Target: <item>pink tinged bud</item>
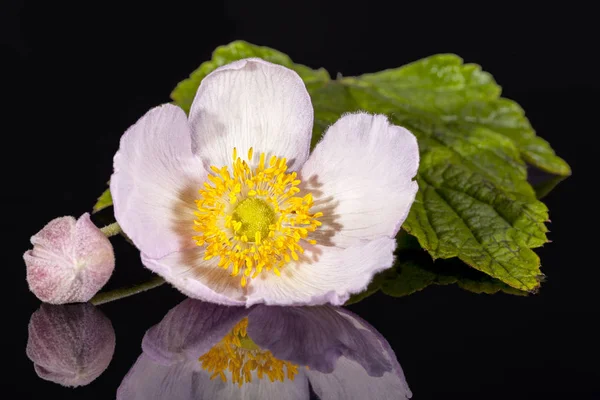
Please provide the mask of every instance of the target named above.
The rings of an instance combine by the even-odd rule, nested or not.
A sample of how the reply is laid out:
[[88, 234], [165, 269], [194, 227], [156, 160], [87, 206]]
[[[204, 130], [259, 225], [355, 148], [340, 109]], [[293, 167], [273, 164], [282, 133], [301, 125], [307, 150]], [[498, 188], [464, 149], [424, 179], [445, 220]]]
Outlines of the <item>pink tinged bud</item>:
[[59, 304], [88, 301], [105, 285], [112, 273], [115, 263], [113, 248], [110, 242], [100, 229], [93, 224], [88, 213], [84, 213], [77, 221], [71, 216], [60, 217], [49, 222], [44, 228], [31, 238], [31, 242], [34, 246], [32, 250], [27, 251], [24, 255], [27, 271], [27, 280], [30, 290], [41, 300], [48, 303]]
[[110, 320], [98, 309], [89, 303], [84, 304], [60, 305], [43, 304], [32, 316], [29, 323], [26, 353], [28, 357], [34, 364], [35, 373], [41, 378], [64, 386], [73, 387], [88, 385], [105, 371], [113, 357], [115, 346], [115, 334]]

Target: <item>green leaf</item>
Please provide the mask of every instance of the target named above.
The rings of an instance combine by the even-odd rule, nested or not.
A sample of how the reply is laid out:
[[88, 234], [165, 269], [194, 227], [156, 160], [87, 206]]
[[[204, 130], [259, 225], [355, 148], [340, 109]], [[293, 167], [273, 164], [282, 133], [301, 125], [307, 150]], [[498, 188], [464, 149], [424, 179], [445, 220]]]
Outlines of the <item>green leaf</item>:
[[421, 245], [435, 258], [445, 258], [458, 257], [469, 265], [518, 289], [533, 290], [540, 284], [539, 257], [530, 249], [546, 242], [546, 228], [544, 224], [548, 217], [546, 207], [532, 196], [526, 196], [504, 190], [458, 161], [447, 158], [449, 154], [441, 150], [429, 152], [423, 155], [418, 180], [420, 188], [410, 213], [404, 225], [406, 230], [417, 237]]
[[527, 291], [518, 290], [490, 276], [474, 270], [455, 260], [439, 260], [434, 262], [420, 254], [408, 254], [400, 255], [394, 267], [387, 272], [383, 277], [379, 278], [380, 289], [384, 294], [396, 297], [406, 296], [432, 285], [443, 285], [456, 284], [462, 289], [476, 293], [494, 294], [500, 292], [516, 295], [528, 295]]
[[[534, 291], [538, 287], [541, 276], [539, 259], [532, 249], [546, 243], [548, 210], [536, 197], [552, 187], [546, 186], [533, 188], [527, 180], [527, 164], [561, 179], [571, 174], [568, 164], [556, 155], [547, 142], [536, 135], [520, 107], [513, 101], [500, 97], [501, 89], [490, 74], [474, 64], [464, 64], [461, 58], [452, 54], [435, 55], [398, 68], [355, 77], [346, 77], [331, 80], [327, 72], [295, 64], [286, 55], [271, 49], [237, 41], [216, 50], [211, 61], [205, 62], [172, 92], [173, 100], [187, 111], [202, 79], [217, 67], [242, 58], [258, 57], [296, 70], [306, 83], [315, 111], [313, 146], [319, 140], [324, 131], [344, 113], [360, 110], [387, 114], [394, 123], [407, 127], [417, 136], [421, 154], [421, 163], [417, 178], [420, 188], [404, 227], [433, 258], [458, 258], [474, 268], [516, 289]], [[402, 271], [415, 272], [409, 265]]]
[[106, 189], [100, 196], [97, 200], [97, 201], [93, 208], [93, 214], [113, 205], [112, 197], [109, 189]]
[[375, 96], [402, 119], [410, 118], [414, 115], [470, 129], [478, 127], [487, 129], [504, 136], [514, 143], [523, 160], [547, 172], [563, 176], [570, 176], [571, 170], [567, 163], [556, 155], [547, 142], [536, 136], [521, 107], [514, 101], [500, 97], [501, 90], [490, 74], [483, 72], [477, 64], [464, 64], [461, 58], [452, 54], [439, 54], [417, 61], [402, 67], [362, 76], [358, 78], [348, 78], [343, 81], [361, 92], [358, 96], [362, 101], [361, 107], [365, 107], [364, 101]]
[[451, 260], [440, 260], [434, 261], [422, 251], [412, 249], [410, 250], [397, 251], [397, 257], [393, 267], [376, 275], [365, 291], [352, 296], [344, 305], [349, 305], [361, 301], [379, 291], [386, 295], [394, 297], [401, 297], [410, 295], [432, 285], [446, 285], [455, 284], [462, 289], [479, 294], [494, 294], [500, 292], [513, 295], [526, 296], [529, 292], [516, 289], [494, 278], [466, 266], [455, 259]]
[[554, 175], [541, 170], [533, 166], [529, 165], [528, 168], [528, 181], [532, 186], [536, 193], [537, 198], [540, 199], [544, 197], [558, 185], [562, 181], [566, 178], [566, 176]]

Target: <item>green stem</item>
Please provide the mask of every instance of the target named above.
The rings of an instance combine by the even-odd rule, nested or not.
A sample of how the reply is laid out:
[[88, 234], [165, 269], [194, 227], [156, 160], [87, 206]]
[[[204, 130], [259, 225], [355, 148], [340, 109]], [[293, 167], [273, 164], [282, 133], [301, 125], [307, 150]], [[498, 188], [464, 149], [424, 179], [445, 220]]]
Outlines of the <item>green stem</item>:
[[118, 223], [114, 221], [114, 223], [107, 225], [100, 229], [107, 237], [110, 237], [118, 234], [122, 231]]
[[99, 293], [94, 296], [90, 301], [93, 305], [98, 305], [110, 302], [134, 295], [157, 287], [161, 285], [165, 282], [163, 278], [159, 276], [156, 276], [151, 279], [145, 282], [136, 285], [131, 287], [127, 287]]

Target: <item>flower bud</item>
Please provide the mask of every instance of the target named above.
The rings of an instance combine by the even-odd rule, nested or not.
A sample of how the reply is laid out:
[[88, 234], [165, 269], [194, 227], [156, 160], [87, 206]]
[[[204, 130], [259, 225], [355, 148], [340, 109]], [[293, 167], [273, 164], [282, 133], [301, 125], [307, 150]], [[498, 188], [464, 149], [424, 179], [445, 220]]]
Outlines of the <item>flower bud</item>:
[[41, 230], [30, 239], [34, 249], [27, 251], [24, 255], [27, 271], [27, 280], [30, 290], [41, 300], [48, 303], [59, 304], [88, 301], [105, 285], [112, 273], [115, 264], [113, 248], [107, 237], [93, 224], [88, 213], [84, 213], [77, 221], [71, 216], [60, 217], [51, 221]]
[[89, 303], [82, 304], [62, 305], [43, 304], [31, 317], [28, 329], [29, 333], [26, 351], [28, 357], [34, 364], [35, 373], [41, 378], [65, 386], [74, 387], [87, 385], [97, 378], [108, 366], [112, 358], [115, 347], [115, 334], [110, 320], [98, 309]]

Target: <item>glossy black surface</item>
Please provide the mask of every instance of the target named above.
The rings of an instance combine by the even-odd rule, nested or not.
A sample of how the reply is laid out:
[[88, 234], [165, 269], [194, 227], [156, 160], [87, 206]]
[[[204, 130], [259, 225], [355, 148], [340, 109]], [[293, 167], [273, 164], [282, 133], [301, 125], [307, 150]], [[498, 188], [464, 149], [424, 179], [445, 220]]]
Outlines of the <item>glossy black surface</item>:
[[[53, 217], [86, 213], [106, 186], [121, 133], [151, 107], [168, 100], [169, 91], [207, 58], [215, 47], [239, 38], [286, 52], [297, 62], [349, 75], [395, 67], [433, 53], [453, 52], [491, 72], [504, 89], [504, 95], [521, 103], [536, 130], [572, 165], [574, 175], [561, 184], [544, 200], [551, 210], [550, 243], [539, 251], [547, 279], [538, 295], [525, 297], [475, 295], [453, 286], [428, 288], [407, 298], [393, 299], [377, 294], [349, 308], [374, 326], [390, 342], [416, 399], [599, 399], [600, 387], [596, 238], [595, 232], [597, 199], [593, 194], [597, 136], [598, 74], [593, 58], [591, 13], [578, 8], [538, 10], [497, 4], [489, 9], [445, 10], [426, 4], [416, 7], [368, 3], [358, 10], [345, 3], [322, 5], [303, 1], [292, 7], [236, 2], [188, 5], [141, 3], [135, 6], [116, 3], [66, 5], [42, 2], [16, 1], [2, 11], [2, 63], [9, 71], [2, 74], [4, 91], [3, 122], [2, 190], [4, 271], [3, 290], [5, 366], [8, 374], [2, 390], [11, 398], [114, 399], [117, 386], [138, 357], [144, 333], [185, 297], [167, 285], [137, 296], [99, 307], [113, 325], [117, 340], [114, 356], [107, 370], [89, 386], [71, 390], [38, 378], [25, 352], [28, 320], [41, 303], [27, 290], [22, 253], [29, 248], [28, 238]], [[137, 251], [122, 240], [114, 240], [118, 264], [109, 288], [133, 283], [150, 276], [140, 263]]]

